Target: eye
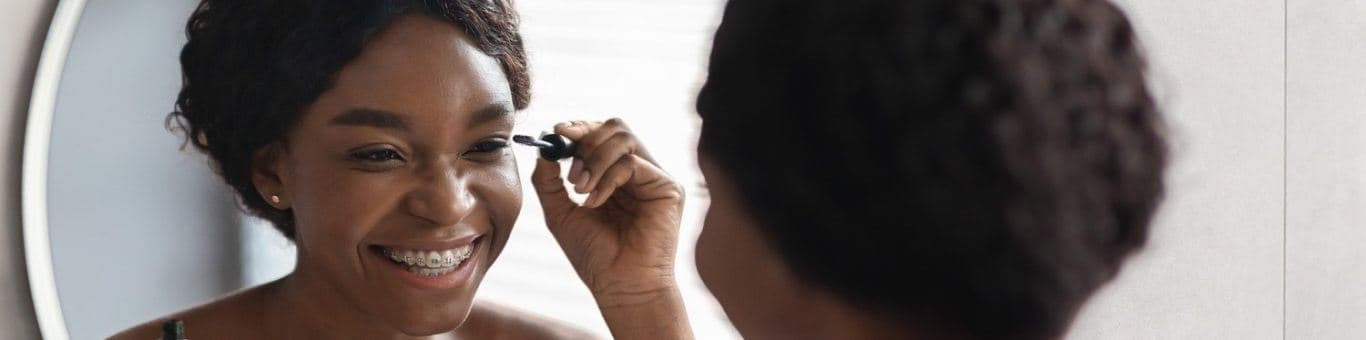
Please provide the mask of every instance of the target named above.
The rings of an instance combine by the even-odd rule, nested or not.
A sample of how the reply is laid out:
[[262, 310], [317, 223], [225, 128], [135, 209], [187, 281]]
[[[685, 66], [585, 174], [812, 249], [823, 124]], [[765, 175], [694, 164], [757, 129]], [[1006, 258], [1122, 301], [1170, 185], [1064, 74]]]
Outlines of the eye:
[[354, 151], [350, 153], [348, 157], [355, 164], [357, 169], [372, 172], [380, 172], [400, 167], [405, 164], [405, 159], [402, 153], [390, 146], [377, 146]]
[[379, 163], [391, 161], [402, 161], [403, 159], [401, 155], [396, 150], [385, 148], [381, 148], [379, 149], [369, 149], [357, 151], [351, 154], [352, 158], [363, 161]]
[[508, 141], [504, 139], [491, 139], [474, 144], [470, 151], [467, 151], [467, 154], [490, 153], [499, 151], [509, 146]]

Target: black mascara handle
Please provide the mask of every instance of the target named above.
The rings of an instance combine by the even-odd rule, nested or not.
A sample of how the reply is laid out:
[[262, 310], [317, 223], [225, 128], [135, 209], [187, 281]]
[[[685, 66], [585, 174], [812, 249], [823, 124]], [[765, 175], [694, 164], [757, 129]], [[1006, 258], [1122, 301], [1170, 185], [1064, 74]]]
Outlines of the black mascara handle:
[[575, 144], [566, 137], [558, 134], [547, 134], [541, 137], [541, 140], [553, 145], [553, 147], [545, 148], [540, 148], [540, 153], [543, 158], [552, 161], [556, 161], [567, 158], [573, 157], [575, 150]]

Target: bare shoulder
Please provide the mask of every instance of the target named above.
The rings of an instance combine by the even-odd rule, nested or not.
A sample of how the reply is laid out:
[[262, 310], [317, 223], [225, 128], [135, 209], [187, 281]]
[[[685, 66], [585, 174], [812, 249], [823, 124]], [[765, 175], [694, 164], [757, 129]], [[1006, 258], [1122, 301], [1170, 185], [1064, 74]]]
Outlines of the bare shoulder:
[[188, 338], [199, 340], [204, 339], [230, 339], [261, 338], [252, 331], [258, 328], [252, 326], [252, 318], [258, 316], [263, 296], [262, 292], [268, 286], [258, 286], [223, 297], [208, 303], [145, 322], [109, 337], [112, 340], [139, 340], [160, 339], [162, 332], [162, 326], [167, 320], [178, 319], [183, 321], [185, 332]]
[[472, 308], [469, 318], [459, 333], [465, 333], [469, 338], [523, 340], [596, 339], [605, 339], [605, 337], [564, 322], [519, 309], [486, 301], [477, 301]]

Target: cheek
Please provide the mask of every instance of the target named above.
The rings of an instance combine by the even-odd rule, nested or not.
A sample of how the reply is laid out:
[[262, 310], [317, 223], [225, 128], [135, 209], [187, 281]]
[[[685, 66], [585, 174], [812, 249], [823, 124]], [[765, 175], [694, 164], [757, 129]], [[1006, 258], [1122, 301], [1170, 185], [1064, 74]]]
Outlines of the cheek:
[[759, 338], [763, 335], [773, 333], [766, 331], [769, 326], [785, 324], [781, 317], [803, 309], [791, 308], [792, 284], [778, 267], [782, 266], [768, 248], [754, 221], [743, 214], [738, 213], [726, 200], [713, 192], [713, 202], [705, 218], [703, 229], [697, 242], [695, 258], [699, 275], [706, 286], [719, 303], [733, 325], [746, 337]]
[[718, 211], [713, 204], [713, 208], [709, 209], [703, 223], [703, 229], [699, 236], [694, 254], [699, 275], [705, 285], [721, 303], [726, 304], [744, 296], [744, 284], [753, 274], [745, 269], [751, 259], [747, 258], [740, 240], [736, 238], [735, 231], [737, 221], [723, 211]]
[[713, 282], [717, 279], [725, 277], [724, 273], [716, 273], [719, 257], [723, 257], [720, 250], [716, 244], [715, 236], [717, 227], [712, 211], [710, 209], [705, 216], [701, 232], [695, 245], [694, 258], [697, 268], [700, 277], [709, 290], [713, 290], [714, 295], [717, 288]]
[[472, 188], [478, 198], [482, 200], [483, 206], [487, 213], [491, 227], [491, 255], [496, 256], [504, 248], [521, 210], [523, 197], [521, 184], [515, 162], [509, 161], [508, 165], [502, 166], [487, 172], [472, 182]]
[[379, 221], [398, 204], [402, 196], [398, 185], [387, 183], [379, 176], [367, 176], [345, 170], [316, 167], [298, 172], [303, 176], [296, 176], [293, 209], [295, 215], [297, 238], [301, 247], [313, 252], [355, 252], [360, 242]]

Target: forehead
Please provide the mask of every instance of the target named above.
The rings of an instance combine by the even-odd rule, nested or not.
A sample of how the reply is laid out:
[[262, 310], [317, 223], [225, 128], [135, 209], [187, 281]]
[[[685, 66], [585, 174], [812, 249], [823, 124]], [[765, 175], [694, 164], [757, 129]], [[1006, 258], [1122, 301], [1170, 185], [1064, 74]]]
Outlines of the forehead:
[[322, 95], [313, 106], [323, 117], [310, 117], [306, 120], [324, 121], [330, 116], [356, 107], [375, 108], [411, 116], [413, 120], [463, 121], [470, 115], [495, 103], [512, 103], [510, 86], [498, 60], [480, 51], [463, 31], [454, 24], [419, 14], [407, 14], [397, 18], [389, 25], [372, 37], [359, 56], [342, 68], [337, 74], [332, 88]]

